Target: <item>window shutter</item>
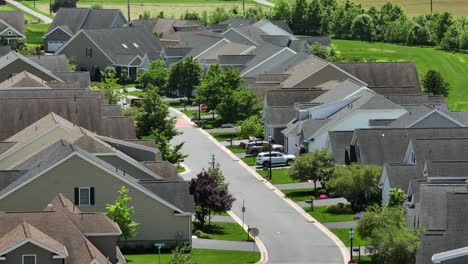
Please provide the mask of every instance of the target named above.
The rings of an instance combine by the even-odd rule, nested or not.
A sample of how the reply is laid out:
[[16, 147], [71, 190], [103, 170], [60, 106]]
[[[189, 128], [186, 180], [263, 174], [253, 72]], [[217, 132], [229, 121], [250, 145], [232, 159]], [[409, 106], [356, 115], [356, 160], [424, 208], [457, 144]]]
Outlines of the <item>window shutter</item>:
[[75, 205], [79, 205], [79, 188], [75, 188], [74, 191], [74, 198], [75, 196], [74, 203]]
[[90, 205], [94, 205], [95, 203], [95, 189], [96, 188], [92, 187], [90, 189]]

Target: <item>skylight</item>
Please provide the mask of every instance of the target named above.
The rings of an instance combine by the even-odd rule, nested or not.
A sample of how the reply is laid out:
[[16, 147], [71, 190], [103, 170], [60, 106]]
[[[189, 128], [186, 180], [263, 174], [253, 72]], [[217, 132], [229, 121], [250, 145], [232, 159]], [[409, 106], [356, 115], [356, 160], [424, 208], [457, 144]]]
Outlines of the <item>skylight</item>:
[[132, 44], [136, 47], [134, 48], [139, 48], [139, 45], [135, 43]]
[[122, 46], [126, 49], [128, 49], [128, 46], [127, 45], [122, 43]]

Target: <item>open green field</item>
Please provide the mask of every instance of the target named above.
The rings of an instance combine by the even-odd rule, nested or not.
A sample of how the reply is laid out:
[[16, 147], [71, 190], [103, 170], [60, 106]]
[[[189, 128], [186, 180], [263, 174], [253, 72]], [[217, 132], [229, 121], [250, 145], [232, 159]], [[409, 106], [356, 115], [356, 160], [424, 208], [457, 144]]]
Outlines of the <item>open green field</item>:
[[[7, 5], [0, 5], [0, 11], [17, 11], [20, 10], [16, 7], [10, 4], [5, 4]], [[35, 17], [23, 12], [24, 13], [24, 17], [26, 21], [31, 22], [33, 21], [38, 22], [42, 22], [37, 18]]]
[[[167, 18], [178, 18], [187, 11], [194, 11], [200, 14], [206, 10], [208, 13], [220, 7], [229, 10], [236, 6], [241, 10], [242, 8], [242, 0], [156, 0], [139, 0], [131, 2], [131, 19], [138, 19], [141, 14], [145, 11], [149, 11], [152, 16], [157, 16], [162, 10]], [[101, 1], [85, 0], [80, 0], [78, 3], [78, 7], [90, 7], [95, 4], [101, 4], [104, 9], [120, 9], [125, 16], [127, 15], [127, 0], [105, 0]], [[36, 2], [36, 8], [40, 10], [43, 13], [49, 13], [49, 1], [40, 0]], [[260, 5], [251, 0], [245, 0], [245, 9]], [[28, 5], [33, 1], [25, 1]], [[269, 7], [261, 6], [267, 8]]]
[[[195, 261], [200, 264], [217, 264], [221, 263], [226, 264], [242, 264], [253, 263], [257, 262], [260, 258], [260, 253], [256, 252], [244, 251], [213, 250], [207, 249], [192, 249], [192, 254]], [[127, 263], [136, 264], [158, 264], [158, 254], [142, 254], [140, 255], [125, 255]], [[168, 264], [171, 258], [171, 254], [167, 253], [165, 254], [161, 254], [161, 264]]]
[[352, 60], [355, 58], [371, 58], [377, 61], [414, 61], [417, 65], [419, 76], [421, 80], [429, 69], [437, 69], [450, 84], [452, 89], [447, 99], [450, 109], [457, 110], [468, 110], [468, 89], [466, 85], [468, 81], [468, 53], [463, 53], [449, 52], [428, 47], [422, 47], [406, 46], [394, 44], [380, 43], [370, 43], [358, 41], [346, 40], [334, 40], [332, 41], [341, 53], [340, 55], [346, 60]]
[[26, 38], [26, 42], [29, 44], [36, 44], [40, 45], [43, 44], [43, 37], [47, 31], [49, 26], [48, 24], [27, 24], [25, 27]]

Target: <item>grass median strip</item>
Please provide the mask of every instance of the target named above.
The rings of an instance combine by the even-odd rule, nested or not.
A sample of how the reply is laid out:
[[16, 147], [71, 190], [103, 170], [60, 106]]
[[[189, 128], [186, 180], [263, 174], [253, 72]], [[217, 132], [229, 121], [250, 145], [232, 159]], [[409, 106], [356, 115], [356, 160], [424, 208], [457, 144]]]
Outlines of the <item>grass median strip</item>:
[[[280, 169], [272, 169], [272, 179], [268, 181], [270, 181], [270, 183], [275, 184], [287, 184], [300, 182], [298, 180], [294, 180], [289, 177], [289, 168], [282, 168]], [[262, 177], [267, 178], [269, 175], [269, 170], [267, 169], [263, 169], [261, 170], [257, 170], [257, 174], [258, 172]]]
[[[216, 264], [220, 263], [227, 264], [241, 264], [254, 263], [260, 260], [260, 252], [242, 251], [221, 250], [203, 249], [192, 249], [193, 258], [197, 263], [204, 264]], [[138, 255], [124, 255], [128, 263], [138, 264], [145, 263], [157, 263], [159, 256], [156, 254], [142, 254]], [[161, 264], [168, 264], [173, 254], [167, 253], [163, 253], [165, 254], [161, 254]]]
[[198, 227], [198, 223], [194, 223], [194, 230], [195, 230], [194, 234], [201, 238], [221, 240], [236, 241], [247, 241], [248, 237], [246, 232], [240, 225], [236, 223], [220, 222], [211, 222], [211, 224], [205, 223], [205, 226], [202, 228]]
[[309, 200], [313, 197], [315, 198], [316, 196], [316, 190], [315, 190], [312, 188], [303, 188], [301, 189], [289, 189], [281, 190], [287, 197], [293, 201], [298, 202]]
[[[349, 247], [350, 245], [350, 237], [349, 233], [350, 229], [348, 228], [337, 228], [335, 229], [330, 229], [330, 231], [334, 233], [345, 245]], [[356, 247], [361, 246], [365, 246], [368, 244], [366, 240], [361, 238], [359, 234], [355, 228], [354, 230], [353, 248]]]

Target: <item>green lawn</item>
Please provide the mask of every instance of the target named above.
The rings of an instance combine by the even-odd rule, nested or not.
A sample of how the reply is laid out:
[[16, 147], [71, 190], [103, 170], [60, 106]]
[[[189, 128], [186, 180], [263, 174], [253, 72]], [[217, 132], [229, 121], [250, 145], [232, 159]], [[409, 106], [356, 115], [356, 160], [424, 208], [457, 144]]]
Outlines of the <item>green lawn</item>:
[[[221, 142], [230, 140], [231, 139], [235, 140], [240, 139], [235, 131], [234, 133], [231, 132], [214, 132], [209, 134], [215, 138], [215, 139]], [[245, 150], [244, 151], [245, 153]]]
[[316, 191], [312, 188], [304, 188], [302, 189], [291, 189], [281, 190], [288, 198], [296, 202], [304, 201], [309, 200], [313, 197], [315, 198], [317, 195], [316, 196]]
[[167, 101], [166, 101], [169, 106], [175, 108], [183, 108], [184, 106], [184, 104], [179, 101], [181, 100], [169, 100]]
[[49, 26], [48, 24], [28, 24], [25, 26], [26, 36], [26, 42], [29, 44], [35, 44], [42, 45], [43, 43], [43, 37], [47, 31]]
[[[270, 183], [275, 184], [284, 184], [295, 183], [299, 182], [298, 180], [294, 180], [289, 177], [289, 168], [282, 168], [280, 169], [272, 169], [272, 180], [270, 180]], [[262, 169], [263, 170], [257, 170], [257, 174], [258, 172], [262, 177], [266, 178], [269, 174], [269, 170], [267, 168], [266, 170]]]
[[245, 153], [246, 149], [236, 146], [227, 146], [227, 147], [231, 152], [236, 153]]
[[[0, 11], [17, 11], [20, 10], [16, 7], [10, 4], [6, 4], [4, 5], [0, 5]], [[27, 13], [24, 12], [23, 11], [25, 20], [29, 21], [29, 22], [33, 21], [37, 21], [42, 22], [39, 19]]]
[[309, 214], [319, 222], [323, 223], [330, 222], [336, 222], [353, 221], [355, 215], [353, 214], [333, 214], [326, 212], [328, 206], [315, 206], [313, 212], [310, 208], [310, 207], [304, 209], [309, 213]]
[[[247, 233], [240, 225], [236, 223], [218, 222], [211, 222], [211, 224], [206, 223], [202, 231], [206, 234], [212, 239], [220, 240], [237, 241], [247, 241], [248, 238]], [[194, 223], [194, 230], [196, 229], [197, 223]]]
[[[256, 252], [246, 251], [234, 251], [222, 250], [200, 249], [192, 249], [193, 258], [197, 263], [202, 264], [217, 264], [221, 263], [226, 264], [242, 264], [253, 263], [257, 262], [260, 258], [260, 253]], [[140, 255], [124, 255], [128, 263], [137, 264], [158, 264], [158, 254], [144, 254]], [[171, 254], [167, 253], [165, 254], [161, 254], [161, 264], [168, 264], [171, 258]]]
[[182, 111], [186, 116], [190, 117], [190, 118], [195, 116], [198, 117], [198, 110], [185, 110], [187, 111]]
[[251, 156], [247, 156], [243, 158], [241, 158], [242, 161], [249, 166], [255, 166], [256, 164], [256, 157]]
[[[336, 229], [331, 229], [330, 231], [334, 233], [345, 245], [349, 247], [350, 246], [350, 242], [349, 233], [350, 229], [346, 228], [338, 228]], [[357, 229], [354, 229], [354, 236], [353, 243], [353, 247], [364, 246], [368, 245], [367, 244], [367, 241], [361, 238], [360, 237], [358, 231], [357, 233]]]
[[37, 12], [42, 14], [51, 18], [54, 18], [55, 14], [54, 13], [50, 14], [49, 12], [45, 12], [45, 11], [36, 7], [34, 7], [34, 1], [21, 1], [22, 4]]
[[468, 90], [466, 87], [468, 72], [468, 53], [459, 53], [443, 51], [428, 47], [423, 48], [419, 47], [382, 43], [370, 43], [358, 41], [344, 40], [333, 40], [333, 42], [341, 53], [341, 56], [346, 60], [352, 60], [355, 58], [371, 58], [380, 61], [414, 61], [417, 66], [420, 79], [422, 79], [426, 72], [430, 69], [438, 70], [450, 84], [452, 88], [451, 92], [447, 100], [449, 104], [450, 109], [468, 110]]
[[196, 119], [192, 121], [197, 124], [200, 127], [204, 129], [210, 129], [217, 128], [221, 128], [222, 124], [221, 120], [219, 119], [206, 119], [198, 120]]

